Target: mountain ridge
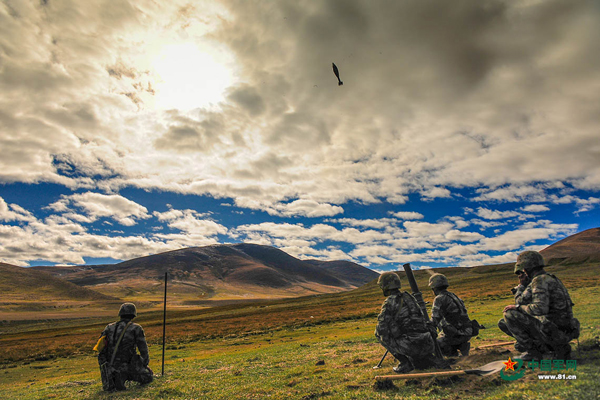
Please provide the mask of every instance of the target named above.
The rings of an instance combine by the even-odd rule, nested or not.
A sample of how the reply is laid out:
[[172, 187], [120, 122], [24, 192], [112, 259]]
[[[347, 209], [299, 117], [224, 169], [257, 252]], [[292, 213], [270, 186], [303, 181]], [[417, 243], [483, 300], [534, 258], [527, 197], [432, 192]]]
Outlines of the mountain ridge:
[[138, 258], [111, 265], [54, 267], [31, 267], [49, 273], [78, 285], [90, 288], [109, 295], [125, 298], [140, 298], [157, 300], [160, 296], [165, 271], [169, 274], [170, 290], [182, 296], [188, 305], [193, 300], [204, 303], [208, 299], [219, 300], [294, 297], [305, 295], [337, 292], [353, 289], [375, 278], [378, 274], [365, 267], [346, 261], [322, 262], [323, 266], [305, 260], [301, 260], [273, 247], [247, 243], [237, 243], [185, 248]]

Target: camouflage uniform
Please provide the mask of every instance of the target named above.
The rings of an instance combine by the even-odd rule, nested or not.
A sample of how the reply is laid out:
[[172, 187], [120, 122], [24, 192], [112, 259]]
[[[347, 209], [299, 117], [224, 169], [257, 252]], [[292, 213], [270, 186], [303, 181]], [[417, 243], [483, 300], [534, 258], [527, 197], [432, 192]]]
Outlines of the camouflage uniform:
[[440, 348], [445, 355], [456, 355], [459, 348], [464, 356], [468, 353], [469, 341], [473, 334], [473, 328], [463, 301], [456, 295], [444, 289], [435, 297], [432, 309], [432, 321], [435, 326], [440, 328], [443, 332], [437, 339]]
[[[125, 381], [134, 381], [144, 385], [153, 381], [153, 371], [148, 367], [149, 361], [149, 354], [144, 332], [143, 328], [136, 323], [132, 323], [127, 327], [127, 325], [135, 315], [123, 315], [120, 321], [108, 324], [100, 336], [106, 336], [106, 346], [98, 353], [98, 361], [101, 366], [105, 363], [110, 363], [114, 350], [116, 344], [125, 326], [127, 328], [120, 343], [114, 360], [112, 366], [116, 372], [115, 387], [118, 390], [125, 390]], [[136, 354], [136, 348], [139, 350], [140, 354]]]
[[515, 309], [507, 310], [504, 314], [504, 318], [509, 334], [517, 339], [516, 350], [529, 352], [539, 359], [545, 352], [552, 351], [557, 358], [567, 357], [570, 353], [569, 341], [579, 336], [579, 322], [573, 317], [572, 308], [573, 304], [566, 288], [558, 278], [551, 274], [545, 272], [543, 268], [543, 260], [539, 253], [530, 251], [520, 254], [517, 264], [523, 255], [522, 263], [527, 265], [525, 270], [531, 278], [531, 282], [516, 300], [520, 302]]
[[522, 296], [531, 298], [530, 303], [518, 305], [517, 309], [507, 311], [504, 315], [506, 325], [512, 336], [516, 338], [520, 346], [525, 350], [533, 349], [542, 353], [568, 344], [571, 339], [571, 323], [573, 319], [571, 299], [564, 285], [554, 276], [542, 271], [535, 275], [531, 283], [526, 289]]
[[[531, 291], [526, 291], [527, 286], [521, 284], [514, 288], [514, 295], [515, 305], [519, 306], [522, 305], [526, 305], [531, 303], [531, 299], [532, 293]], [[503, 318], [498, 321], [498, 326], [506, 335], [513, 336], [506, 324], [506, 322]]]
[[419, 306], [413, 296], [406, 292], [393, 291], [386, 299], [379, 314], [375, 334], [380, 343], [398, 360], [403, 360], [406, 356], [416, 368], [428, 368], [436, 363], [433, 357], [434, 343], [426, 325], [426, 321]]

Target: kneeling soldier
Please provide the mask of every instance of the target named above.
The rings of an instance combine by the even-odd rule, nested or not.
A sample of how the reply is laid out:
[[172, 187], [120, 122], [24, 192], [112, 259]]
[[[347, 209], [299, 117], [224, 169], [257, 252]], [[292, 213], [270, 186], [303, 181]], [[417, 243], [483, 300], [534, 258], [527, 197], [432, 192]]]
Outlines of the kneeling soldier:
[[432, 323], [443, 332], [438, 336], [437, 340], [441, 350], [445, 356], [458, 356], [458, 349], [464, 357], [469, 354], [470, 346], [470, 339], [473, 335], [473, 330], [471, 321], [468, 316], [468, 313], [463, 301], [454, 293], [447, 291], [449, 284], [447, 278], [442, 274], [435, 274], [430, 277], [429, 286], [433, 291], [436, 296], [432, 308]]
[[379, 277], [378, 284], [386, 297], [379, 315], [375, 335], [381, 344], [400, 362], [398, 366], [393, 368], [396, 373], [407, 373], [415, 368], [424, 369], [439, 365], [433, 355], [434, 351], [434, 343], [425, 318], [415, 298], [407, 292], [400, 292], [401, 284], [399, 276], [393, 272], [385, 272]]
[[578, 338], [580, 331], [579, 321], [573, 317], [572, 308], [573, 304], [566, 288], [558, 278], [546, 272], [543, 258], [541, 254], [535, 251], [526, 251], [518, 255], [515, 270], [523, 269], [531, 281], [523, 293], [523, 297], [528, 298], [527, 304], [513, 305], [506, 306], [504, 310], [504, 320], [509, 332], [517, 341], [515, 349], [524, 353], [518, 358], [525, 361], [543, 359], [546, 353], [552, 353], [550, 356], [556, 359], [569, 359], [571, 354], [570, 340]]
[[[125, 381], [133, 381], [143, 384], [149, 384], [153, 379], [153, 371], [148, 367], [149, 361], [149, 354], [144, 332], [142, 327], [131, 320], [137, 316], [136, 306], [131, 303], [124, 303], [119, 310], [120, 321], [108, 324], [102, 333], [97, 346], [99, 351], [98, 360], [101, 370], [103, 387], [104, 391], [125, 390]], [[136, 353], [136, 348], [140, 351], [140, 355]]]

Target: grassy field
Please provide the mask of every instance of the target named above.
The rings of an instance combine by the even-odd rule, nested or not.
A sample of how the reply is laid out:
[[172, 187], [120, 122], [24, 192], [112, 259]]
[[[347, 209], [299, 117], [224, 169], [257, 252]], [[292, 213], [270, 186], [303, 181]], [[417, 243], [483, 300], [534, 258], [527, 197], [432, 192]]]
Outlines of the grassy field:
[[[96, 358], [91, 350], [100, 331], [110, 319], [96, 318], [5, 325], [0, 328], [0, 385], [5, 399], [267, 399], [390, 399], [394, 398], [461, 399], [481, 398], [498, 399], [598, 399], [600, 395], [600, 303], [599, 267], [595, 264], [583, 264], [576, 266], [555, 266], [550, 268], [565, 282], [576, 305], [573, 311], [583, 324], [579, 348], [574, 354], [577, 361], [576, 381], [538, 381], [537, 372], [528, 372], [523, 378], [511, 382], [503, 380], [499, 376], [397, 381], [388, 390], [374, 388], [374, 377], [379, 374], [391, 374], [394, 361], [389, 355], [380, 370], [372, 370], [384, 352], [373, 336], [376, 319], [383, 297], [374, 284], [347, 293], [219, 307], [200, 310], [170, 310], [165, 368], [167, 373], [144, 388], [133, 384], [126, 392], [108, 395], [102, 392]], [[445, 270], [456, 293], [463, 297], [472, 316], [487, 327], [472, 342], [472, 347], [509, 339], [496, 327], [502, 308], [513, 301], [509, 291], [516, 281], [509, 267]], [[150, 345], [152, 369], [160, 376], [161, 338], [161, 316], [159, 311], [141, 312], [138, 322], [145, 328]], [[510, 346], [475, 351], [468, 357], [459, 359], [454, 369], [475, 367], [516, 354]], [[427, 274], [419, 271], [417, 277], [427, 302], [433, 298], [426, 289]]]

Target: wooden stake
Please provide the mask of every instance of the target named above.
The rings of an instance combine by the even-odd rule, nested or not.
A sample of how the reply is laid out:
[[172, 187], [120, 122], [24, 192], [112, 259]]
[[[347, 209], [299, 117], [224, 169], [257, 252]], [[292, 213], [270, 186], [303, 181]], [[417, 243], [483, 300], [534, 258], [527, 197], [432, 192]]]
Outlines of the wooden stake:
[[163, 333], [162, 354], [162, 369], [161, 376], [164, 376], [164, 362], [165, 358], [166, 330], [166, 313], [167, 291], [167, 272], [165, 272], [165, 283], [164, 298], [163, 319]]

